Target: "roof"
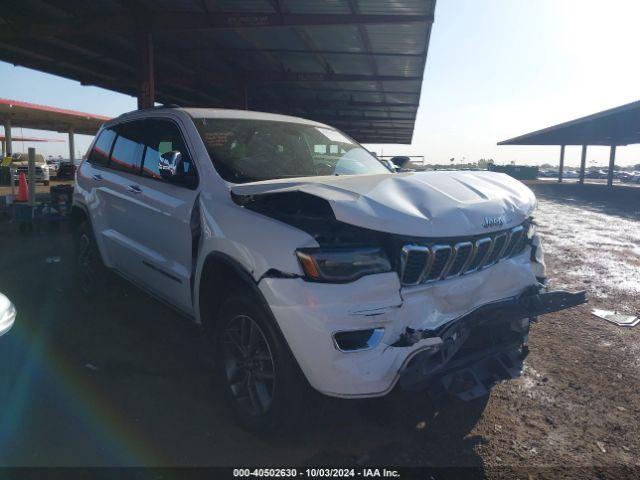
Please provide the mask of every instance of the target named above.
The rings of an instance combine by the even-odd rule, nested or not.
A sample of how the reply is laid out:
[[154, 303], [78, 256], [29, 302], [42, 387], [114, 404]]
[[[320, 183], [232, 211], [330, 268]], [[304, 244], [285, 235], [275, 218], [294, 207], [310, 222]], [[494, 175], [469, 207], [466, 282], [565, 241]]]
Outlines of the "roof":
[[631, 103], [597, 113], [500, 142], [497, 145], [601, 145], [606, 146], [635, 144], [640, 142], [640, 100]]
[[[19, 141], [26, 142], [64, 142], [64, 140], [58, 139], [40, 138], [34, 137], [12, 136], [12, 142], [21, 142]], [[0, 135], [0, 141], [6, 141], [6, 136], [4, 135]]]
[[136, 32], [147, 30], [153, 32], [157, 101], [188, 106], [243, 108], [247, 96], [249, 109], [292, 115], [334, 125], [363, 143], [410, 143], [415, 123], [436, 0], [178, 0], [97, 0], [90, 2], [54, 0], [22, 0], [3, 12], [0, 33], [0, 59], [124, 93], [136, 95]]
[[[72, 128], [75, 133], [86, 134], [95, 134], [99, 128], [101, 124], [110, 119], [110, 117], [95, 115], [87, 113], [34, 104], [20, 101], [5, 99], [0, 99], [0, 119], [11, 118], [12, 123], [12, 127], [20, 127], [65, 132]], [[16, 140], [15, 136], [11, 140]]]
[[274, 121], [305, 124], [322, 127], [326, 127], [327, 125], [314, 121], [293, 116], [253, 111], [242, 110], [222, 109], [187, 108], [182, 110], [194, 118], [208, 118], [231, 119], [246, 119], [255, 120]]

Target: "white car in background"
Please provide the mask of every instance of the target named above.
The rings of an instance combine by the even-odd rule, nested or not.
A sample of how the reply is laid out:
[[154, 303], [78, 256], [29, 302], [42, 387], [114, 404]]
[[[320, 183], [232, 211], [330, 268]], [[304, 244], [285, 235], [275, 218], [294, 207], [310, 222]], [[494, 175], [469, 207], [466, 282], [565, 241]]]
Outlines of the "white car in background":
[[546, 292], [543, 253], [533, 219], [537, 201], [528, 186], [502, 173], [451, 171], [394, 173], [350, 137], [327, 125], [294, 117], [254, 112], [212, 109], [155, 108], [128, 113], [104, 124], [76, 175], [73, 215], [80, 287], [91, 296], [105, 288], [105, 266], [176, 308], [202, 326], [216, 360], [216, 374], [238, 423], [251, 430], [271, 430], [295, 423], [308, 406], [305, 394], [309, 385], [325, 395], [345, 398], [382, 397], [397, 387], [413, 390], [443, 391], [465, 401], [486, 397], [493, 382], [519, 376], [526, 354], [529, 325], [538, 316], [585, 302], [584, 293]]
[[[13, 177], [14, 183], [17, 184], [19, 180], [20, 173], [24, 173], [28, 180], [28, 155], [23, 153], [14, 153], [12, 156], [12, 162], [10, 166], [11, 170], [14, 172]], [[35, 158], [35, 176], [36, 182], [40, 182], [48, 186], [50, 183], [50, 167], [47, 163], [42, 155], [36, 153]]]

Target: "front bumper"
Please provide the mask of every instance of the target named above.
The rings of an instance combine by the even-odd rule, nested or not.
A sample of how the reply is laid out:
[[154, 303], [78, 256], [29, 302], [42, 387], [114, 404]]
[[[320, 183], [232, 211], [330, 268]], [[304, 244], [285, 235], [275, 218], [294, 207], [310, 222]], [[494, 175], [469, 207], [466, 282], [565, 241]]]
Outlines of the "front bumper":
[[482, 306], [470, 314], [446, 325], [436, 331], [413, 331], [409, 329], [398, 341], [397, 345], [406, 345], [424, 338], [438, 338], [442, 341], [438, 346], [418, 353], [400, 373], [400, 384], [403, 388], [413, 390], [431, 389], [436, 391], [453, 393], [463, 400], [469, 400], [485, 395], [494, 383], [519, 376], [528, 351], [527, 344], [530, 320], [542, 315], [573, 307], [587, 302], [585, 291], [574, 293], [562, 291], [539, 293], [534, 286], [518, 297]]
[[[528, 246], [522, 254], [472, 274], [414, 287], [402, 287], [395, 272], [363, 277], [352, 283], [339, 285], [307, 282], [299, 278], [285, 278], [263, 277], [258, 285], [274, 316], [292, 352], [310, 384], [324, 394], [342, 397], [373, 397], [387, 394], [400, 379], [400, 374], [420, 352], [438, 348], [443, 341], [439, 331], [472, 314], [485, 305], [496, 305], [500, 302], [520, 298], [524, 292], [533, 287], [537, 289], [544, 272], [541, 265], [532, 260], [532, 249]], [[365, 330], [383, 331], [370, 348], [345, 352], [336, 345], [335, 336], [338, 332]], [[414, 338], [404, 343], [398, 343], [409, 331], [414, 332]], [[535, 316], [528, 305], [524, 308], [527, 318]], [[519, 316], [518, 312], [510, 311], [508, 320]]]

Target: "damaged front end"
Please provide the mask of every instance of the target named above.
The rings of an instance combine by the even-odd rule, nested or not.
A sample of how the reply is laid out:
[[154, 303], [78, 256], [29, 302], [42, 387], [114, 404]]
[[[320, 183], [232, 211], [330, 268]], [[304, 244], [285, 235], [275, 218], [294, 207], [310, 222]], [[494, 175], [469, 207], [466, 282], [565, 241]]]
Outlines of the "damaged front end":
[[543, 293], [532, 287], [518, 297], [485, 305], [465, 316], [434, 330], [417, 331], [408, 328], [392, 347], [408, 347], [426, 338], [441, 340], [416, 354], [400, 372], [399, 383], [401, 387], [410, 390], [421, 390], [428, 389], [434, 393], [447, 392], [467, 401], [486, 395], [491, 386], [499, 381], [514, 378], [521, 374], [524, 360], [528, 354], [527, 342], [530, 323], [537, 320], [537, 316], [570, 308], [587, 302], [585, 291], [574, 293], [562, 291]]

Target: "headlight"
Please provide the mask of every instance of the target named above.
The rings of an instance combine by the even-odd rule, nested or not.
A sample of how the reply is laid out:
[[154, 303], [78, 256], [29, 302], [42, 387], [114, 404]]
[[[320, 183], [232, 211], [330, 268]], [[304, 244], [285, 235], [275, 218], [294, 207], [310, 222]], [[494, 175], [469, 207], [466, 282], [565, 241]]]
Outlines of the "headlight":
[[318, 281], [339, 283], [353, 281], [365, 275], [387, 272], [391, 271], [391, 266], [386, 254], [381, 248], [371, 247], [369, 248], [343, 249], [304, 249], [296, 251], [298, 259], [308, 279]]

